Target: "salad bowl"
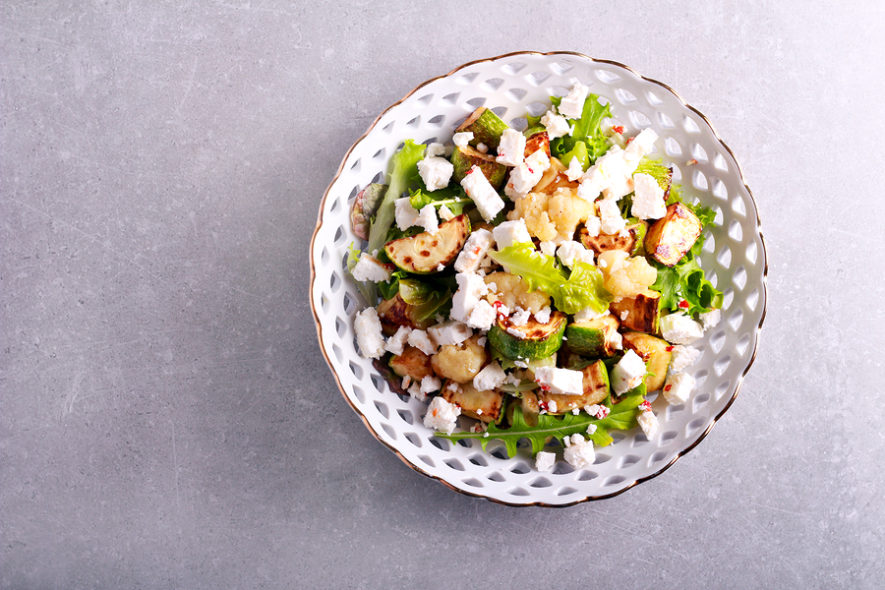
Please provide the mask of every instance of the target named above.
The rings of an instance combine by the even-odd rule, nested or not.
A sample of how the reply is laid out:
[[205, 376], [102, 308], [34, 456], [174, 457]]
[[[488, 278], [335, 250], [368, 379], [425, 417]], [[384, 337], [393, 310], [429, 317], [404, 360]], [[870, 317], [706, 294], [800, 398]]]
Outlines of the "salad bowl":
[[[732, 404], [755, 357], [766, 307], [767, 259], [756, 205], [735, 157], [705, 117], [664, 84], [639, 75], [625, 65], [569, 52], [520, 52], [472, 62], [422, 84], [382, 113], [348, 151], [322, 199], [311, 247], [311, 301], [320, 347], [342, 394], [374, 436], [413, 469], [463, 493], [510, 505], [562, 506], [614, 496], [663, 472], [704, 438]], [[528, 454], [508, 458], [503, 447], [492, 440], [484, 452], [476, 438], [455, 442], [439, 438], [421, 422], [427, 405], [411, 397], [396, 395], [370, 361], [358, 353], [352, 318], [365, 304], [346, 270], [349, 245], [358, 240], [350, 226], [351, 203], [365, 185], [383, 181], [390, 159], [407, 138], [420, 143], [451, 142], [451, 130], [477, 107], [485, 106], [516, 127], [527, 114], [542, 115], [551, 95], [564, 95], [575, 78], [609, 101], [615, 118], [630, 129], [652, 128], [660, 138], [659, 156], [673, 169], [673, 180], [683, 186], [685, 193], [717, 213], [699, 260], [708, 277], [724, 295], [721, 322], [696, 345], [703, 353], [690, 370], [697, 383], [694, 394], [685, 404], [667, 405], [659, 413], [661, 433], [651, 441], [638, 429], [615, 433], [613, 444], [597, 450], [595, 463], [579, 470], [561, 462], [551, 474], [534, 471]]]

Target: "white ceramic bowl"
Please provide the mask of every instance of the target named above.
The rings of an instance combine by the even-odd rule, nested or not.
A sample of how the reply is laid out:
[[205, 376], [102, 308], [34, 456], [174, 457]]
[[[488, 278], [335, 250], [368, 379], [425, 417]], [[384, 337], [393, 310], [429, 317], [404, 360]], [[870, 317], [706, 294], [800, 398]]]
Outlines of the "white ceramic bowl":
[[[511, 505], [565, 505], [613, 496], [664, 471], [702, 439], [732, 403], [754, 358], [766, 306], [766, 255], [755, 204], [735, 158], [703, 116], [662, 83], [644, 78], [623, 65], [569, 52], [546, 53], [522, 52], [473, 62], [424, 83], [381, 114], [348, 151], [321, 202], [317, 226], [311, 244], [311, 305], [315, 315], [320, 347], [345, 398], [376, 437], [416, 471], [439, 480], [454, 490]], [[383, 179], [391, 156], [405, 139], [450, 142], [454, 127], [479, 105], [490, 107], [509, 123], [529, 113], [540, 114], [549, 104], [549, 94], [565, 95], [575, 77], [591, 88], [591, 92], [611, 100], [614, 115], [632, 133], [650, 126], [660, 135], [658, 155], [674, 166], [674, 180], [683, 185], [688, 201], [695, 197], [717, 210], [717, 219], [703, 250], [702, 264], [711, 280], [725, 293], [722, 322], [699, 343], [704, 353], [691, 370], [698, 383], [687, 404], [669, 407], [661, 398], [652, 404], [661, 422], [661, 436], [650, 443], [639, 429], [617, 434], [613, 445], [598, 449], [594, 466], [577, 470], [560, 461], [552, 474], [535, 472], [528, 453], [509, 459], [493, 441], [485, 453], [475, 440], [456, 444], [437, 439], [422, 424], [425, 404], [393, 394], [382, 377], [357, 351], [351, 322], [356, 311], [365, 306], [344, 269], [348, 245], [355, 240], [349, 225], [349, 203], [364, 185]]]

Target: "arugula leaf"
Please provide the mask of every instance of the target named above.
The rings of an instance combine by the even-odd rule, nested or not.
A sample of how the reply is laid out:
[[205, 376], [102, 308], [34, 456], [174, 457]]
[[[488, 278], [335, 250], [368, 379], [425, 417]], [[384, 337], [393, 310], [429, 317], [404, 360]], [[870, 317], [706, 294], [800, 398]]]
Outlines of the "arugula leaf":
[[388, 231], [393, 224], [395, 213], [395, 207], [394, 203], [408, 188], [418, 188], [421, 183], [416, 164], [423, 158], [426, 146], [422, 144], [416, 144], [412, 139], [407, 139], [402, 147], [391, 159], [392, 168], [389, 174], [389, 182], [387, 190], [379, 206], [370, 229], [367, 251], [371, 252], [381, 248], [386, 241]]
[[[628, 430], [636, 425], [637, 408], [645, 398], [641, 395], [623, 397], [620, 402], [613, 405], [608, 397], [603, 404], [610, 409], [609, 415], [601, 420], [586, 414], [577, 415], [569, 413], [559, 416], [542, 414], [537, 417], [537, 425], [533, 426], [527, 423], [519, 405], [514, 404], [509, 426], [501, 427], [493, 423], [489, 425], [488, 430], [484, 433], [465, 432], [448, 434], [437, 432], [435, 436], [454, 441], [472, 438], [478, 439], [484, 451], [490, 440], [495, 439], [504, 442], [508, 457], [517, 455], [518, 442], [522, 439], [527, 439], [531, 444], [532, 456], [542, 450], [550, 436], [562, 442], [564, 437], [582, 433], [600, 447], [608, 446], [614, 440], [609, 433], [610, 430]], [[586, 435], [587, 427], [592, 424], [597, 427], [592, 435]]]
[[430, 204], [438, 209], [444, 205], [455, 215], [460, 215], [466, 207], [472, 205], [473, 201], [466, 194], [461, 186], [451, 186], [432, 192], [419, 189], [410, 194], [410, 203], [412, 207], [419, 211], [425, 206]]
[[589, 306], [598, 312], [605, 311], [612, 298], [603, 288], [603, 279], [601, 271], [594, 266], [579, 261], [568, 276], [557, 264], [554, 257], [536, 251], [531, 243], [516, 243], [500, 251], [490, 251], [489, 256], [501, 264], [511, 273], [521, 277], [527, 283], [529, 290], [539, 290], [553, 297], [557, 309], [568, 314], [573, 314]]
[[392, 273], [390, 279], [387, 281], [377, 283], [377, 287], [380, 293], [382, 298], [386, 300], [396, 296], [399, 291], [399, 285], [400, 279], [407, 277], [408, 273], [402, 270], [397, 270]]
[[[567, 165], [570, 161], [563, 160], [578, 144], [583, 143], [590, 161], [594, 162], [608, 150], [610, 145], [601, 128], [601, 123], [604, 118], [612, 116], [609, 104], [603, 105], [599, 102], [599, 95], [589, 94], [584, 103], [581, 116], [575, 123], [571, 134], [563, 137], [557, 138], [551, 142], [551, 152]], [[558, 97], [551, 97], [551, 101], [558, 107], [562, 99]]]

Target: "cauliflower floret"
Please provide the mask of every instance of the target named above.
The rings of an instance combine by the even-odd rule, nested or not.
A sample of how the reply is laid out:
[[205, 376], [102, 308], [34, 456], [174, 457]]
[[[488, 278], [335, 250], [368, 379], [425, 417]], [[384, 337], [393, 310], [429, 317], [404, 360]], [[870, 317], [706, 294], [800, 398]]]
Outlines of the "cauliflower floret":
[[478, 344], [479, 335], [476, 335], [458, 345], [443, 345], [438, 352], [431, 357], [431, 364], [435, 373], [440, 376], [461, 383], [465, 383], [472, 380], [486, 362], [487, 358], [485, 347]]
[[524, 219], [528, 230], [531, 235], [538, 238], [542, 241], [549, 241], [554, 239], [558, 233], [557, 228], [551, 219], [547, 211], [548, 195], [538, 192], [531, 192], [516, 201], [514, 210], [508, 216], [509, 220]]
[[526, 283], [518, 276], [504, 272], [494, 272], [485, 277], [486, 284], [495, 284], [494, 292], [488, 295], [489, 302], [500, 301], [509, 309], [513, 310], [518, 306], [534, 314], [551, 304], [549, 296], [539, 291], [529, 291]]
[[548, 200], [547, 207], [548, 215], [555, 225], [560, 239], [569, 240], [573, 237], [579, 223], [586, 221], [594, 212], [594, 204], [578, 197], [576, 190], [564, 187], [557, 189]]
[[610, 250], [600, 254], [597, 260], [598, 267], [602, 270], [604, 277], [604, 288], [612, 294], [615, 298], [632, 297], [644, 292], [648, 287], [654, 283], [657, 277], [657, 270], [649, 264], [644, 257], [640, 256], [630, 258], [627, 252], [620, 250]]

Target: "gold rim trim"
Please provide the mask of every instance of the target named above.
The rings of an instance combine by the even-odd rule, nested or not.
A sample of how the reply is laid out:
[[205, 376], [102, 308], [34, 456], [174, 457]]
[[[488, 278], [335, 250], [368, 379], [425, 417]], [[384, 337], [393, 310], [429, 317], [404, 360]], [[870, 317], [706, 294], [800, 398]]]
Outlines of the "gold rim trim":
[[[468, 496], [480, 498], [499, 504], [517, 507], [539, 506], [543, 507], [564, 508], [585, 502], [613, 498], [644, 482], [659, 476], [672, 466], [677, 460], [695, 448], [709, 433], [737, 398], [745, 378], [757, 357], [762, 326], [767, 314], [767, 288], [768, 266], [767, 250], [761, 227], [758, 205], [751, 190], [745, 181], [741, 165], [731, 149], [722, 139], [708, 118], [697, 109], [689, 104], [670, 86], [657, 80], [643, 76], [625, 64], [615, 61], [594, 58], [581, 53], [568, 51], [540, 52], [532, 51], [519, 51], [467, 62], [442, 75], [426, 80], [379, 114], [365, 132], [347, 150], [332, 180], [324, 193], [320, 203], [316, 225], [311, 238], [309, 253], [310, 259], [310, 305], [314, 318], [319, 345], [324, 358], [332, 373], [339, 391], [350, 406], [357, 414], [374, 438], [390, 450], [404, 463], [413, 470], [439, 482], [453, 491]], [[588, 497], [564, 504], [550, 504], [545, 502], [517, 503], [491, 498], [485, 495], [460, 489], [439, 477], [426, 472], [405, 458], [397, 449], [380, 438], [361, 411], [356, 407], [347, 395], [323, 343], [322, 325], [316, 311], [316, 303], [314, 299], [314, 287], [316, 276], [314, 261], [314, 251], [316, 238], [323, 221], [324, 205], [331, 189], [343, 171], [345, 163], [356, 146], [370, 134], [382, 117], [422, 88], [438, 80], [449, 77], [459, 71], [477, 64], [494, 61], [519, 55], [531, 55], [546, 56], [565, 55], [578, 57], [596, 63], [612, 65], [623, 69], [643, 80], [659, 86], [674, 95], [683, 105], [702, 119], [736, 164], [739, 177], [753, 205], [757, 230], [762, 248], [763, 275], [761, 284], [763, 305], [762, 314], [755, 330], [753, 350], [746, 367], [735, 383], [733, 394], [728, 402], [696, 440], [686, 448], [676, 453], [668, 463], [652, 474], [639, 478], [622, 488], [609, 494]]]

